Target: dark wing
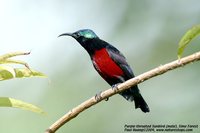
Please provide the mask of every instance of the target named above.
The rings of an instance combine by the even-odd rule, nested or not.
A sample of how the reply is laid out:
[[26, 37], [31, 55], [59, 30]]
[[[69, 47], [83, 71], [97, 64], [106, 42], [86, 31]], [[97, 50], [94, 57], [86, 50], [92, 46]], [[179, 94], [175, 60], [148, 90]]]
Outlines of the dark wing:
[[133, 77], [134, 77], [134, 75], [131, 68], [130, 67], [126, 61], [126, 59], [122, 53], [117, 49], [111, 45], [110, 44], [106, 46], [106, 49], [109, 54], [109, 55], [115, 63], [119, 66], [120, 66], [120, 67], [123, 71], [124, 72], [124, 76], [125, 80], [127, 80]]

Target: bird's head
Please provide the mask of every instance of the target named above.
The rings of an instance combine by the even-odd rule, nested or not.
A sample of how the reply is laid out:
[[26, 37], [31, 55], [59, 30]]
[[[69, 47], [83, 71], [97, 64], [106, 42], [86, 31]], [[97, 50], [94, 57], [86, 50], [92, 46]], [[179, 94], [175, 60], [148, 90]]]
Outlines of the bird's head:
[[92, 30], [88, 29], [81, 29], [83, 30], [79, 30], [73, 33], [64, 33], [60, 35], [59, 34], [59, 38], [61, 36], [70, 36], [77, 40], [82, 46], [84, 43], [85, 42], [88, 40], [96, 38], [98, 38], [98, 37]]

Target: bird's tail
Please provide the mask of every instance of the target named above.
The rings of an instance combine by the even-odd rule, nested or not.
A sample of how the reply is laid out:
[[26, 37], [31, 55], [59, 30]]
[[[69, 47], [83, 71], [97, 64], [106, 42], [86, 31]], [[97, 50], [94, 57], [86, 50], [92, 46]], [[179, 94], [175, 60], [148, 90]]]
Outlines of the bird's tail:
[[150, 112], [150, 110], [147, 104], [140, 93], [136, 95], [134, 95], [135, 108], [140, 108], [144, 113], [149, 112]]
[[147, 104], [140, 93], [138, 88], [137, 87], [136, 85], [135, 87], [124, 91], [120, 93], [125, 99], [132, 102], [133, 100], [135, 103], [135, 108], [140, 108], [144, 113], [149, 112], [150, 112], [150, 110]]

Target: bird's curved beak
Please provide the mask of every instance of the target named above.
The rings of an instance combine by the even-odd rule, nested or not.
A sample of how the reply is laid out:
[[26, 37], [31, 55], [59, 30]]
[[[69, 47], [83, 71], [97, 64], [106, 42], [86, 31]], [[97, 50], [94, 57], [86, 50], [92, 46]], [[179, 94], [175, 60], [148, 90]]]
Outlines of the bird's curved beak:
[[57, 37], [66, 36], [70, 36], [74, 37], [73, 33], [64, 33], [60, 35]]

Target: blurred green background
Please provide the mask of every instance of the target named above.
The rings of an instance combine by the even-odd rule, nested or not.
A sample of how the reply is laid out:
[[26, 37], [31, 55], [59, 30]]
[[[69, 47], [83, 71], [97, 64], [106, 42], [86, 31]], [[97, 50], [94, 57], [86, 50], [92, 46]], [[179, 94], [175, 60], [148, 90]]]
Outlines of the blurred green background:
[[[135, 75], [138, 75], [160, 65], [177, 59], [177, 45], [180, 39], [187, 30], [192, 26], [200, 23], [200, 0], [173, 0], [169, 1], [159, 0], [109, 0], [84, 0], [86, 1], [76, 0], [72, 1], [68, 0], [36, 0], [0, 0], [0, 41], [1, 47], [0, 54], [15, 51], [31, 51], [31, 55], [17, 58], [27, 61], [31, 67], [48, 75], [49, 79], [32, 78], [3, 81], [0, 84], [0, 90], [1, 96], [6, 96], [18, 99], [38, 105], [48, 113], [47, 117], [30, 112], [18, 109], [8, 108], [0, 108], [0, 133], [42, 133], [49, 126], [68, 111], [85, 100], [93, 96], [98, 92], [109, 88], [109, 85], [104, 81], [101, 78], [94, 69], [87, 53], [74, 39], [67, 37], [57, 38], [58, 35], [65, 32], [72, 32], [80, 29], [87, 28], [93, 29], [99, 37], [114, 45], [123, 52], [134, 71]], [[141, 91], [152, 112], [146, 114], [142, 113], [140, 109], [135, 110], [133, 103], [126, 102], [120, 95], [115, 95], [107, 102], [102, 102], [79, 115], [79, 116], [62, 127], [57, 133], [73, 132], [78, 133], [86, 132], [105, 133], [115, 132], [116, 133], [123, 133], [125, 124], [200, 124], [200, 103], [199, 99], [200, 95], [200, 61], [167, 73], [149, 80], [139, 85]], [[191, 54], [200, 50], [200, 39], [196, 38], [184, 53], [184, 56]], [[200, 128], [193, 130], [194, 133], [199, 133]]]

